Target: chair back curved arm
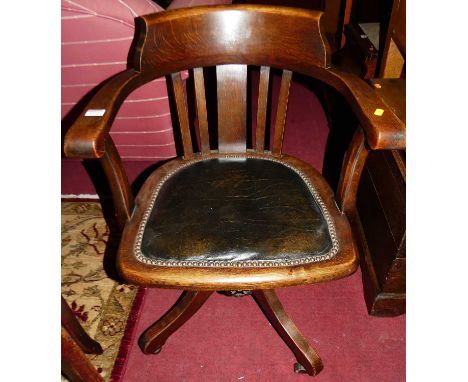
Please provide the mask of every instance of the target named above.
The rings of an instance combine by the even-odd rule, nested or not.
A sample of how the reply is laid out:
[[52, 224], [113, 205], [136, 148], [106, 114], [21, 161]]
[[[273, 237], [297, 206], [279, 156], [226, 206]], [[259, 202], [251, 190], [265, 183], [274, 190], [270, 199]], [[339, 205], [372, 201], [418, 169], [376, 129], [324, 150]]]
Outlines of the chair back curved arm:
[[369, 146], [373, 149], [400, 149], [405, 147], [405, 126], [381, 100], [372, 87], [356, 76], [331, 67], [330, 58], [331, 50], [322, 30], [322, 12], [283, 7], [252, 5], [219, 5], [190, 8], [143, 16], [137, 19], [140, 31], [134, 61], [135, 70], [161, 77], [187, 69], [228, 65], [250, 65], [277, 68], [300, 73], [317, 79], [335, 88], [347, 99], [365, 131]]
[[[193, 69], [195, 93], [200, 139], [199, 151], [203, 156], [211, 152], [206, 109], [204, 67], [216, 66], [218, 146], [214, 149], [222, 153], [239, 153], [247, 151], [247, 65], [261, 66], [258, 106], [256, 147], [251, 149], [261, 153], [267, 151], [281, 157], [283, 137], [291, 79], [293, 71], [315, 78], [335, 88], [347, 99], [363, 129], [363, 138], [370, 149], [400, 149], [405, 147], [405, 126], [377, 95], [374, 89], [355, 75], [330, 67], [330, 49], [321, 29], [322, 12], [282, 7], [250, 5], [223, 5], [188, 8], [148, 15], [138, 18], [140, 33], [135, 51], [134, 68], [123, 72], [108, 81], [91, 100], [65, 138], [65, 151], [68, 156], [84, 158], [101, 158], [111, 183], [115, 185], [114, 199], [123, 205], [119, 214], [122, 225], [132, 213], [133, 198], [116, 150], [108, 151], [114, 146], [108, 133], [119, 107], [128, 95], [139, 86], [163, 76], [170, 77], [174, 95], [178, 121], [185, 159], [190, 159], [195, 153], [187, 108], [187, 92], [181, 80], [181, 70]], [[270, 68], [283, 69], [272, 147], [266, 151], [264, 145], [270, 74]], [[339, 199], [353, 201], [352, 197], [342, 196], [355, 194], [344, 191]], [[353, 183], [358, 181], [358, 173], [352, 172]], [[349, 180], [340, 189], [345, 190]]]
[[255, 5], [221, 5], [189, 8], [143, 16], [137, 20], [141, 31], [135, 56], [134, 65], [135, 69], [143, 71], [161, 71], [161, 75], [196, 67], [232, 64], [240, 64], [262, 66], [272, 66], [299, 72], [312, 65], [324, 68], [329, 67], [331, 50], [327, 41], [323, 36], [320, 26], [323, 12], [304, 10], [296, 8]]

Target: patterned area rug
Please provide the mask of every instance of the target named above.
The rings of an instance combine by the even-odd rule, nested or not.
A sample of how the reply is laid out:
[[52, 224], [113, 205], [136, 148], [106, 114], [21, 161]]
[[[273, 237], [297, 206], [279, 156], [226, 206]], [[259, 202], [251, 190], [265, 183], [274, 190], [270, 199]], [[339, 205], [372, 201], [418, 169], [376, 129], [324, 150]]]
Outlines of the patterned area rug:
[[[135, 314], [131, 314], [134, 308], [136, 312], [144, 290], [138, 291], [136, 287], [118, 283], [107, 276], [103, 268], [104, 254], [108, 251], [115, 251], [116, 247], [109, 243], [109, 231], [102, 214], [100, 204], [96, 202], [62, 202], [62, 228], [61, 291], [63, 296], [78, 318], [83, 327], [91, 337], [100, 343], [104, 351], [102, 355], [88, 355], [92, 362], [106, 381], [118, 379], [117, 373], [111, 374], [115, 364], [120, 364], [116, 360], [125, 356], [127, 343], [121, 346], [125, 331], [130, 331], [134, 323]], [[61, 381], [68, 381], [63, 376]]]

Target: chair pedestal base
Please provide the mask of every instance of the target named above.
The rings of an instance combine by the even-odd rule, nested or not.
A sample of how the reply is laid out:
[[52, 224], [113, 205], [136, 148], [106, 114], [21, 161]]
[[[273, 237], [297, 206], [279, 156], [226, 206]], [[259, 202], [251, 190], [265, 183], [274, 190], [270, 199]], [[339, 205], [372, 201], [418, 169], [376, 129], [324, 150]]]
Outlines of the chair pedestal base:
[[169, 336], [176, 331], [197, 312], [213, 292], [192, 292], [186, 291], [181, 296], [174, 306], [160, 319], [148, 328], [142, 335], [139, 340], [139, 345], [144, 354], [158, 354]]
[[[277, 332], [294, 354], [298, 362], [294, 368], [295, 372], [300, 373], [306, 373], [312, 376], [316, 375], [322, 370], [323, 366], [321, 359], [302, 334], [287, 315], [274, 290], [257, 290], [253, 292], [253, 297]], [[144, 354], [158, 354], [168, 338], [197, 312], [213, 292], [192, 292], [186, 291], [181, 296], [174, 306], [160, 319], [147, 329], [139, 339], [139, 344]]]
[[[317, 353], [287, 315], [274, 290], [258, 290], [253, 293], [255, 299], [258, 304], [274, 328], [283, 340], [295, 355], [297, 360], [307, 374], [314, 376], [318, 374], [323, 368], [323, 364]], [[295, 366], [295, 372], [303, 372], [302, 368]]]

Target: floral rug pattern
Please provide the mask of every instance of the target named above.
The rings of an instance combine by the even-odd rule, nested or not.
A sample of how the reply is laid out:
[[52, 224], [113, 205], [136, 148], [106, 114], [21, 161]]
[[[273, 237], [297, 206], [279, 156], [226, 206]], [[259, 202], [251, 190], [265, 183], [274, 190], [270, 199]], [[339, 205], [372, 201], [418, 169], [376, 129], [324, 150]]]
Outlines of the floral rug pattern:
[[[126, 325], [137, 291], [136, 287], [124, 284], [120, 284], [107, 276], [103, 268], [104, 253], [115, 248], [106, 248], [108, 243], [109, 231], [102, 214], [100, 204], [96, 202], [62, 202], [62, 246], [61, 269], [62, 295], [74, 312], [83, 327], [91, 337], [100, 343], [104, 351], [102, 355], [88, 355], [105, 381], [109, 380], [113, 366], [117, 357]], [[68, 380], [62, 376], [62, 381]]]

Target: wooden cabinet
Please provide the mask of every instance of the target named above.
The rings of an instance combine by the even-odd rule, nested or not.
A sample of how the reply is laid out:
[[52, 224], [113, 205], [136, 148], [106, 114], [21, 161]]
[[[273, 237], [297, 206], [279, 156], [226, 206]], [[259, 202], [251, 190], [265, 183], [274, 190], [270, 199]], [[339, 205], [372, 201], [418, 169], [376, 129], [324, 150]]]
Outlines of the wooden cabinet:
[[[405, 312], [406, 296], [406, 189], [406, 156], [404, 150], [371, 150], [365, 160], [356, 194], [356, 205], [347, 212], [358, 247], [363, 280], [364, 294], [369, 314], [376, 316], [395, 316]], [[351, 138], [355, 130], [359, 126], [353, 111], [345, 105], [343, 99], [332, 89], [326, 89], [324, 100], [330, 129], [322, 172], [331, 186], [339, 193], [338, 178], [342, 167], [344, 151], [349, 150]], [[405, 119], [405, 79], [373, 79], [369, 81], [390, 110], [404, 123]], [[356, 164], [356, 168], [361, 166], [360, 162]]]
[[[405, 313], [406, 295], [406, 158], [404, 151], [391, 150], [393, 151], [371, 151], [368, 157], [361, 178], [357, 193], [355, 227], [360, 247], [364, 292], [367, 306], [370, 314], [378, 316], [391, 316]], [[405, 122], [405, 79], [375, 79], [371, 81], [382, 98], [401, 120]]]
[[406, 296], [405, 292], [406, 282], [405, 272], [406, 268], [406, 231], [405, 216], [406, 206], [405, 177], [401, 166], [404, 165], [403, 153], [398, 151], [375, 151], [370, 153], [361, 177], [357, 195], [357, 218], [355, 222], [360, 242], [361, 265], [365, 299], [370, 314], [380, 316], [398, 315], [405, 312]]

